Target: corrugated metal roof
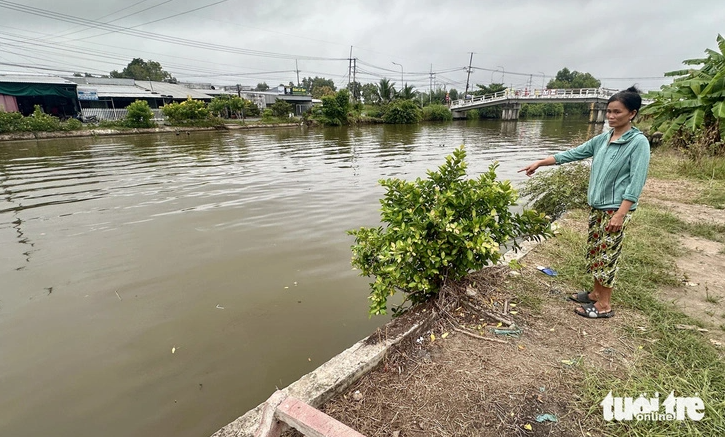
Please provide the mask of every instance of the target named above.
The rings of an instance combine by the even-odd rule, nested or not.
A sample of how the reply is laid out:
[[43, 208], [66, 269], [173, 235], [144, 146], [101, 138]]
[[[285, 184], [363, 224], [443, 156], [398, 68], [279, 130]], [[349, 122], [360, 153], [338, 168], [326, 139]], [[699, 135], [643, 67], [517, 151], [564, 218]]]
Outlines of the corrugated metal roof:
[[54, 76], [47, 76], [11, 74], [0, 74], [0, 82], [30, 83], [41, 84], [49, 84], [72, 85], [76, 85], [75, 83], [67, 80], [60, 77]]
[[181, 85], [162, 82], [151, 82], [151, 83], [144, 81], [136, 81], [136, 85], [150, 91], [153, 89], [153, 93], [158, 95], [171, 96], [175, 99], [187, 99], [189, 96], [193, 99], [202, 100], [209, 100], [213, 97], [198, 90], [187, 88]]
[[135, 86], [109, 85], [93, 84], [95, 85], [79, 85], [78, 89], [82, 91], [89, 90], [95, 90], [99, 98], [108, 98], [112, 97], [116, 98], [120, 98], [124, 97], [129, 98], [150, 98], [161, 97], [161, 96], [154, 94], [139, 87]]

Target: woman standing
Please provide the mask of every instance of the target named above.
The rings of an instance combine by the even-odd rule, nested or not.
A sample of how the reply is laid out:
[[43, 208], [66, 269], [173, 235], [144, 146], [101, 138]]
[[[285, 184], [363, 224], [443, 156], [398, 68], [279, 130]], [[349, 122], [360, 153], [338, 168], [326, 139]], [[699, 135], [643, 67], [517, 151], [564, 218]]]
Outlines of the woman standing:
[[608, 318], [614, 315], [611, 305], [611, 297], [617, 271], [625, 229], [637, 204], [646, 180], [650, 154], [650, 145], [645, 135], [631, 124], [641, 106], [640, 92], [637, 88], [631, 87], [610, 97], [606, 110], [608, 123], [612, 129], [593, 138], [577, 147], [535, 162], [520, 170], [531, 176], [541, 166], [557, 165], [593, 157], [587, 197], [590, 208], [587, 253], [587, 272], [593, 275], [594, 287], [591, 293], [584, 291], [570, 296], [571, 300], [581, 304], [575, 311], [578, 315], [590, 318]]

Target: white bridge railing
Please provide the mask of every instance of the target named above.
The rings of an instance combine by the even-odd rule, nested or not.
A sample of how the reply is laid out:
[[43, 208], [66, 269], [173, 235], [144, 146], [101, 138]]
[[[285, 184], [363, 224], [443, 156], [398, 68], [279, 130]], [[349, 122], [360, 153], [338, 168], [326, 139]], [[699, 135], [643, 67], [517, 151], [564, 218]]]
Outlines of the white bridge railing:
[[583, 89], [508, 89], [492, 94], [477, 96], [467, 99], [460, 99], [451, 102], [450, 110], [461, 109], [470, 106], [509, 100], [529, 100], [536, 101], [577, 99], [592, 98], [607, 99], [617, 92], [618, 90], [603, 88], [587, 88]]

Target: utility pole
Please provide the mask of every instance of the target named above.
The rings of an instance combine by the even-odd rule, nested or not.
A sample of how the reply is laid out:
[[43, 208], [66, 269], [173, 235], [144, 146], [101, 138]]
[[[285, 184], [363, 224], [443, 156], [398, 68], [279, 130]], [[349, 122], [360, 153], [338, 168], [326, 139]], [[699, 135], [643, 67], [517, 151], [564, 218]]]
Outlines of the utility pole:
[[349, 58], [348, 59], [349, 63], [348, 76], [348, 83], [352, 82], [351, 81], [352, 65], [352, 54], [353, 46], [351, 45]]
[[295, 62], [296, 68], [297, 85], [299, 88], [300, 84], [299, 75], [298, 62], [296, 58]]
[[474, 54], [472, 51], [470, 54], [469, 65], [467, 69], [467, 79], [466, 86], [464, 94], [464, 99], [467, 97], [468, 93], [469, 86], [469, 82], [471, 70], [472, 60]]
[[429, 96], [429, 103], [432, 103], [432, 98], [433, 80], [433, 76], [432, 65], [431, 63], [430, 72], [430, 77]]
[[356, 74], [356, 58], [353, 58], [353, 102], [357, 102], [356, 93], [357, 89]]

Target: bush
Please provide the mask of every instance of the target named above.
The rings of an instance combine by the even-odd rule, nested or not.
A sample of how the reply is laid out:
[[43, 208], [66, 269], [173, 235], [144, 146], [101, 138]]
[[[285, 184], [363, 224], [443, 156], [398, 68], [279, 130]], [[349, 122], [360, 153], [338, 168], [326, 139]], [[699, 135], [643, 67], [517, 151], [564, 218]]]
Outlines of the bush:
[[56, 131], [61, 130], [61, 124], [58, 118], [44, 113], [39, 105], [35, 105], [33, 114], [24, 119], [24, 123], [23, 130], [34, 132], [49, 131]]
[[172, 124], [188, 124], [188, 121], [197, 120], [203, 120], [209, 118], [210, 112], [203, 101], [194, 100], [189, 97], [186, 101], [179, 103], [174, 102], [163, 106], [162, 111]]
[[422, 111], [412, 100], [396, 100], [389, 104], [387, 110], [383, 116], [383, 121], [388, 124], [411, 124], [418, 123], [422, 117]]
[[270, 106], [271, 112], [272, 110], [273, 115], [279, 118], [287, 118], [290, 113], [293, 113], [293, 108], [291, 104], [283, 100], [276, 99], [275, 103]]
[[348, 115], [351, 109], [350, 98], [350, 94], [348, 90], [344, 89], [332, 95], [327, 95], [322, 97], [322, 104], [320, 120], [323, 124], [337, 126], [348, 124]]
[[0, 111], [0, 133], [5, 133], [9, 132], [22, 131], [24, 124], [24, 118], [22, 114], [18, 112], [8, 112]]
[[405, 301], [420, 303], [436, 295], [445, 280], [458, 280], [470, 271], [498, 261], [501, 257], [500, 246], [509, 242], [517, 248], [516, 238], [525, 237], [537, 238], [551, 233], [543, 215], [526, 209], [522, 214], [513, 214], [510, 209], [517, 201], [517, 194], [508, 181], [501, 182], [495, 181], [497, 164], [493, 164], [475, 180], [465, 179], [466, 173], [465, 151], [462, 146], [446, 158], [446, 163], [436, 171], [428, 171], [428, 179], [409, 182], [397, 179], [390, 179], [379, 181], [387, 190], [382, 200], [381, 217], [386, 227], [370, 228], [348, 231], [354, 238], [352, 265], [360, 269], [362, 276], [376, 276], [375, 281], [371, 283], [370, 314], [386, 314], [387, 298], [397, 291], [403, 291], [406, 295]]
[[585, 161], [556, 166], [556, 169], [537, 173], [524, 183], [521, 195], [531, 198], [528, 203], [535, 209], [548, 215], [555, 219], [569, 209], [588, 208], [587, 193], [591, 168], [589, 162]]
[[129, 127], [142, 128], [147, 128], [154, 127], [156, 123], [152, 122], [153, 114], [147, 102], [142, 100], [136, 100], [127, 107], [127, 113], [125, 121], [125, 125]]
[[81, 121], [74, 118], [71, 118], [66, 121], [61, 123], [62, 125], [62, 129], [66, 131], [69, 131], [80, 130], [84, 127]]
[[423, 120], [432, 121], [452, 121], [452, 113], [449, 108], [445, 105], [437, 104], [429, 105], [423, 108], [422, 117]]

